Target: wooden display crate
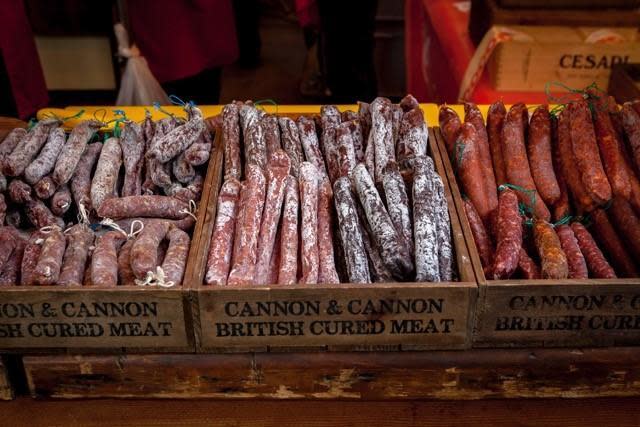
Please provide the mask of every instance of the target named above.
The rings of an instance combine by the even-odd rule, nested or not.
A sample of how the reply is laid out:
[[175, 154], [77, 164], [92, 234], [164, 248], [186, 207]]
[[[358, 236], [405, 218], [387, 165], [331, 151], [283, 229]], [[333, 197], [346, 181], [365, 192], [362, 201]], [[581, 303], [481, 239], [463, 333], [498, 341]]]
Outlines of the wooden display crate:
[[[475, 314], [475, 322], [472, 347], [517, 347], [548, 346], [553, 347], [635, 345], [640, 344], [640, 278], [618, 279], [568, 279], [560, 281], [548, 280], [486, 280], [476, 246], [462, 204], [461, 194], [448, 156], [443, 155], [446, 172], [479, 285], [479, 293]], [[438, 128], [436, 132], [438, 146], [442, 154], [446, 152], [444, 140]]]
[[[439, 174], [443, 177], [452, 225], [452, 235], [460, 281], [437, 283], [338, 284], [334, 285], [257, 286], [221, 287], [203, 285], [205, 265], [216, 214], [217, 195], [222, 182], [222, 167], [218, 169], [218, 180], [210, 195], [197, 258], [201, 264], [195, 270], [201, 275], [194, 277], [194, 324], [198, 350], [206, 352], [280, 351], [301, 350], [372, 350], [461, 349], [469, 347], [472, 313], [477, 293], [475, 278], [452, 197], [447, 186], [443, 166], [437, 150], [430, 144], [429, 150]], [[400, 302], [410, 309], [400, 309], [398, 313], [383, 312], [381, 305]], [[262, 312], [246, 316], [240, 315], [239, 310], [247, 308], [246, 314], [261, 307]], [[218, 135], [215, 145], [223, 145]], [[261, 337], [259, 327], [265, 328]], [[264, 315], [264, 309], [273, 311]]]

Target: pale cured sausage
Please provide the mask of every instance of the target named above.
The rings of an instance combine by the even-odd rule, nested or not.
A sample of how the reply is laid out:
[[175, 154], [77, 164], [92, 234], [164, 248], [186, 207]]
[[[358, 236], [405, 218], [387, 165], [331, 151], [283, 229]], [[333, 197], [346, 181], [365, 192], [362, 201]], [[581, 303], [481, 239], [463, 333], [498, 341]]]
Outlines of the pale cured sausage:
[[117, 196], [116, 192], [116, 188], [119, 171], [122, 163], [122, 152], [118, 138], [109, 138], [105, 142], [100, 154], [96, 169], [91, 185], [91, 200], [93, 209], [97, 210], [106, 199], [115, 195]]
[[145, 144], [143, 130], [138, 124], [132, 121], [126, 121], [120, 139], [120, 143], [125, 171], [124, 180], [121, 192], [121, 196], [135, 196], [142, 194], [142, 167], [144, 163]]
[[119, 231], [110, 231], [97, 238], [95, 248], [91, 260], [91, 285], [103, 287], [116, 287], [118, 284], [118, 271], [117, 254], [119, 247], [123, 244], [126, 239], [125, 235]]
[[91, 174], [101, 152], [103, 144], [99, 143], [94, 143], [88, 145], [79, 162], [70, 184], [71, 192], [74, 200], [77, 206], [83, 205], [88, 212], [92, 209], [91, 198]]
[[297, 280], [298, 262], [298, 245], [299, 239], [298, 230], [299, 192], [297, 179], [290, 175], [286, 180], [284, 204], [283, 208], [280, 241], [280, 257], [278, 279], [278, 284], [295, 284]]
[[47, 141], [34, 161], [25, 168], [24, 175], [25, 181], [30, 184], [33, 185], [53, 170], [57, 159], [66, 140], [66, 136], [64, 130], [61, 128], [54, 128], [49, 134]]
[[63, 146], [61, 151], [56, 161], [52, 176], [54, 182], [58, 185], [66, 184], [71, 178], [89, 141], [92, 137], [105, 123], [97, 120], [86, 120], [74, 127], [67, 141]]
[[141, 195], [107, 199], [101, 203], [97, 211], [99, 217], [116, 219], [121, 218], [140, 217], [155, 218], [178, 219], [184, 218], [189, 212], [187, 203], [169, 196], [153, 195]]
[[57, 228], [55, 228], [45, 234], [44, 240], [39, 258], [35, 268], [34, 276], [35, 284], [40, 285], [52, 285], [56, 283], [59, 277], [66, 245], [66, 239], [61, 230]]
[[318, 198], [319, 176], [317, 168], [312, 164], [308, 162], [303, 162], [300, 166], [299, 184], [301, 215], [300, 233], [301, 249], [301, 260], [302, 274], [300, 282], [306, 284], [314, 284], [318, 283], [319, 266], [318, 249]]
[[86, 224], [77, 224], [65, 231], [66, 240], [67, 242], [58, 283], [64, 286], [80, 286], [82, 285], [90, 249], [94, 241], [94, 233]]

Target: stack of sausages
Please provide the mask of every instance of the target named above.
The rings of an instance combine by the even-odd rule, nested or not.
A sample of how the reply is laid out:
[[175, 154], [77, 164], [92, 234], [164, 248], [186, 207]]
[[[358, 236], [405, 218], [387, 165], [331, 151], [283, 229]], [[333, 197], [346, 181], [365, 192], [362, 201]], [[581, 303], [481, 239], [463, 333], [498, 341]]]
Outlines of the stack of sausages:
[[454, 269], [449, 215], [442, 181], [427, 153], [428, 134], [423, 114], [414, 98], [409, 95], [396, 105], [385, 98], [378, 98], [370, 104], [360, 102], [358, 111], [340, 111], [333, 105], [322, 106], [320, 115], [292, 118], [267, 114], [248, 102], [235, 102], [225, 106], [222, 115], [222, 132], [224, 148], [224, 181], [220, 190], [205, 279], [207, 285], [275, 284], [290, 285], [298, 283], [307, 284], [363, 283], [397, 281], [451, 281]]
[[620, 109], [613, 99], [601, 93], [592, 91], [550, 113], [546, 105], [537, 106], [529, 119], [529, 109], [522, 103], [513, 105], [508, 111], [500, 101], [490, 106], [486, 123], [476, 105], [466, 102], [464, 122], [451, 107], [441, 106], [439, 116], [440, 126], [456, 175], [464, 194], [464, 208], [487, 278], [497, 280], [510, 278], [541, 279], [637, 277], [640, 260], [640, 179], [640, 145], [640, 102], [628, 103]]
[[202, 191], [205, 170], [212, 146], [211, 134], [199, 109], [189, 104], [185, 108], [188, 116], [186, 121], [172, 116], [154, 122], [149, 113], [143, 122], [124, 121], [120, 135], [94, 142], [97, 131], [106, 124], [96, 120], [81, 121], [67, 136], [58, 119], [44, 119], [28, 130], [15, 128], [0, 144], [1, 193], [0, 198], [0, 285], [77, 285], [113, 286], [140, 283], [181, 284], [190, 244], [189, 231], [195, 223], [194, 207]]

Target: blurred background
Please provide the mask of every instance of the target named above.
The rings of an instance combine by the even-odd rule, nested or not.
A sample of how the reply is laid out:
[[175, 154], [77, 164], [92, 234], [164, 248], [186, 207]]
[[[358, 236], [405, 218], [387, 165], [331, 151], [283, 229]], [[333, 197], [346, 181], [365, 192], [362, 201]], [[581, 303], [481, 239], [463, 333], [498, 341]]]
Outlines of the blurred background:
[[422, 102], [453, 103], [463, 99], [485, 104], [501, 98], [506, 102], [543, 102], [555, 99], [572, 88], [582, 88], [594, 82], [619, 97], [637, 98], [635, 62], [640, 62], [640, 44], [637, 39], [640, 0], [352, 0], [348, 1], [298, 0], [2, 0], [0, 18], [0, 115], [30, 118], [42, 106], [114, 105], [121, 87], [128, 55], [123, 53], [114, 34], [114, 23], [121, 22], [130, 34], [126, 48], [134, 45], [165, 92], [201, 104], [227, 103], [233, 100], [268, 99], [280, 104], [351, 103], [384, 95], [395, 101], [410, 92]]

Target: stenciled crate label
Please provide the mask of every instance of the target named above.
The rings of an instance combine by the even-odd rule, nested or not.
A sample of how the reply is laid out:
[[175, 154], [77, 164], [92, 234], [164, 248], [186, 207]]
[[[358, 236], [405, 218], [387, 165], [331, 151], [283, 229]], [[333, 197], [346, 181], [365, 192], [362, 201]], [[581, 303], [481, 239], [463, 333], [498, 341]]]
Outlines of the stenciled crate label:
[[188, 346], [181, 292], [133, 291], [38, 291], [0, 291], [0, 348], [61, 348], [174, 347]]
[[607, 345], [640, 342], [640, 283], [636, 284], [544, 285], [531, 285], [523, 284], [522, 286], [491, 284], [481, 291], [481, 296], [478, 302], [478, 322], [474, 336], [474, 344], [501, 345], [515, 346], [524, 345], [550, 345], [554, 346], [575, 345]]
[[206, 348], [272, 346], [297, 347], [335, 345], [352, 346], [373, 345], [423, 345], [438, 348], [463, 348], [468, 342], [467, 332], [470, 298], [470, 286], [386, 286], [382, 287], [316, 288], [311, 287], [294, 289], [229, 289], [199, 292], [201, 335], [201, 345]]

